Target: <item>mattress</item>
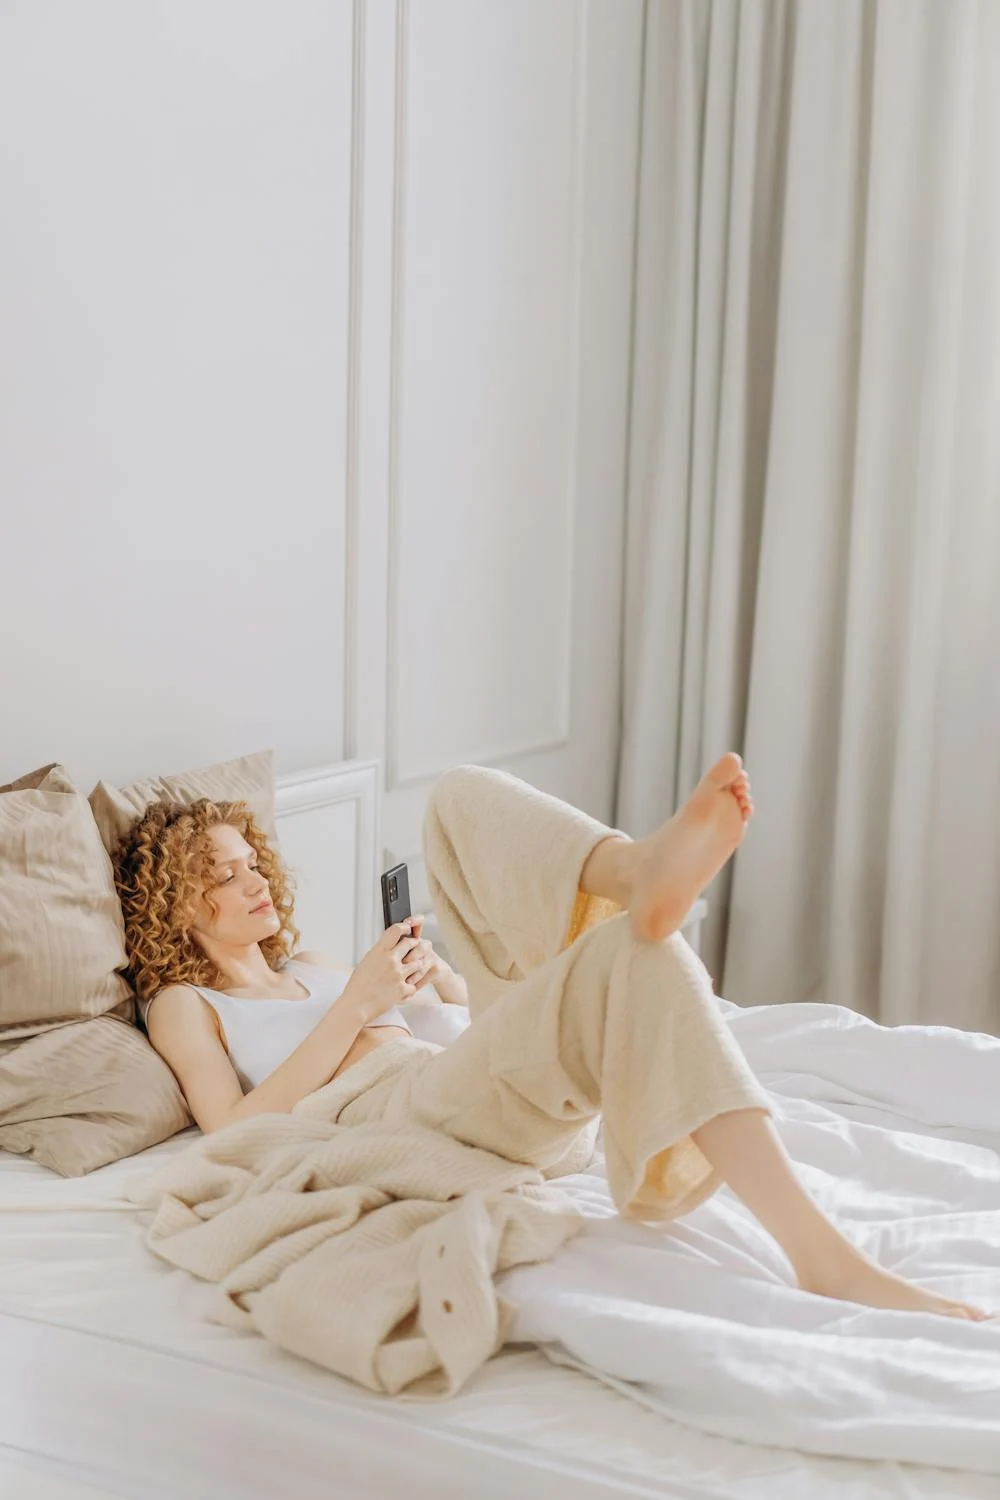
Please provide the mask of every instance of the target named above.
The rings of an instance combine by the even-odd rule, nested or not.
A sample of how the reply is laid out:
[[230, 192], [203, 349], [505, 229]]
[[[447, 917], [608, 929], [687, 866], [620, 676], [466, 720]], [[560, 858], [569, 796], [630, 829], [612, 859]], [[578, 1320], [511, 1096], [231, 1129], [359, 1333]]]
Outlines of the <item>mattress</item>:
[[[465, 1500], [607, 1500], [613, 1496], [662, 1496], [688, 1500], [824, 1500], [858, 1494], [869, 1500], [979, 1500], [996, 1494], [996, 1478], [876, 1462], [818, 1457], [742, 1443], [682, 1425], [633, 1401], [584, 1372], [556, 1365], [534, 1346], [508, 1345], [448, 1403], [408, 1403], [377, 1396], [246, 1333], [214, 1325], [205, 1318], [208, 1289], [154, 1257], [144, 1245], [142, 1223], [122, 1192], [127, 1184], [185, 1147], [191, 1132], [78, 1180], [66, 1181], [31, 1162], [0, 1151], [0, 1495], [6, 1500], [100, 1500], [121, 1497], [203, 1500], [379, 1496]], [[587, 1173], [559, 1184], [586, 1196]]]

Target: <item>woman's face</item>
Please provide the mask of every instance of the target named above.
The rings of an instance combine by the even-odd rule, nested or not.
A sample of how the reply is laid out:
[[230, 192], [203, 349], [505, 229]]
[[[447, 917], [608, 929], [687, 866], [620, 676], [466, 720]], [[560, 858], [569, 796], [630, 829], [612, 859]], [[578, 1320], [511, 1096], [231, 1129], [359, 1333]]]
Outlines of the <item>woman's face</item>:
[[[211, 828], [207, 835], [214, 860], [212, 875], [196, 911], [193, 927], [194, 932], [220, 942], [237, 946], [249, 946], [271, 936], [280, 929], [280, 919], [270, 899], [268, 883], [258, 871], [256, 851], [233, 825], [221, 824]], [[212, 907], [205, 898], [206, 894], [211, 899]]]

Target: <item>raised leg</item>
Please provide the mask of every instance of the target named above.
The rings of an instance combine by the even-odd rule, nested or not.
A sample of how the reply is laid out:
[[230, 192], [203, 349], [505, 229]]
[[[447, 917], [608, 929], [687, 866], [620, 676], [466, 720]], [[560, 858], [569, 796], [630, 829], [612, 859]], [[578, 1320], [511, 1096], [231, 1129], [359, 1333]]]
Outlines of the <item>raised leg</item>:
[[738, 756], [730, 751], [712, 766], [680, 809], [649, 837], [634, 841], [577, 808], [503, 771], [474, 765], [457, 766], [439, 777], [428, 800], [423, 835], [428, 884], [450, 955], [469, 986], [471, 1015], [477, 1016], [502, 993], [506, 983], [518, 981], [568, 946], [587, 929], [627, 908], [633, 933], [645, 941], [660, 942], [677, 931], [696, 897], [736, 849], [753, 812], [748, 779]]
[[[687, 899], [692, 873], [697, 882], [716, 870], [734, 846], [732, 820], [742, 829], [753, 808], [739, 757], [729, 754], [714, 766], [679, 813], [650, 838], [638, 841], [506, 772], [474, 765], [456, 766], [438, 778], [428, 799], [423, 835], [428, 884], [450, 958], [467, 983], [470, 1015], [476, 1021], [534, 972], [574, 946], [581, 937], [628, 907], [633, 935], [648, 936], [651, 918], [664, 927], [663, 914], [680, 910], [678, 925], [698, 890]], [[571, 1137], [564, 1156], [547, 1164], [546, 1176], [582, 1170], [592, 1160], [600, 1121], [594, 1118], [592, 1127]], [[689, 1146], [675, 1153], [674, 1192], [686, 1169], [675, 1166], [685, 1156], [699, 1178], [704, 1176], [705, 1160]], [[698, 984], [711, 996], [711, 982], [702, 968]], [[677, 932], [676, 939], [692, 962], [695, 957]], [[655, 1211], [664, 1210], [660, 1192]]]
[[572, 1140], [604, 1108], [608, 1182], [620, 1211], [638, 1218], [669, 1219], [690, 1210], [724, 1180], [783, 1247], [804, 1290], [865, 1304], [981, 1319], [982, 1312], [924, 1291], [877, 1267], [842, 1235], [803, 1188], [769, 1118], [768, 1103], [715, 1007], [710, 977], [676, 931], [695, 897], [737, 847], [754, 809], [739, 756], [727, 755], [713, 766], [678, 813], [646, 840], [635, 841], [511, 776], [482, 767], [460, 767], [439, 780], [429, 806], [424, 837], [430, 886], [452, 953], [469, 983], [472, 1014], [491, 1008], [485, 1020], [406, 1077], [393, 1101], [398, 1109], [475, 1145], [537, 1165], [548, 1176], [581, 1168]]
[[627, 835], [504, 771], [464, 764], [453, 768], [437, 779], [428, 800], [423, 829], [423, 843], [429, 888], [451, 960], [468, 984], [471, 1015], [476, 1018], [511, 986], [558, 954], [588, 928], [621, 910], [614, 898], [585, 893], [580, 886], [581, 872], [592, 850], [613, 834], [625, 842]]

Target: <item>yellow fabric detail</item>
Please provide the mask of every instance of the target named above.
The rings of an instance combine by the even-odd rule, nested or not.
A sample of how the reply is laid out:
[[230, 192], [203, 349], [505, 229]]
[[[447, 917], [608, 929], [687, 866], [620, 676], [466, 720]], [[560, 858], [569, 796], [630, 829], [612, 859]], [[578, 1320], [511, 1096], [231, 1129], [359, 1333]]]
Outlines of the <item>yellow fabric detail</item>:
[[563, 950], [568, 947], [583, 933], [599, 923], [621, 912], [623, 908], [613, 899], [589, 894], [578, 888], [566, 936], [563, 943]]

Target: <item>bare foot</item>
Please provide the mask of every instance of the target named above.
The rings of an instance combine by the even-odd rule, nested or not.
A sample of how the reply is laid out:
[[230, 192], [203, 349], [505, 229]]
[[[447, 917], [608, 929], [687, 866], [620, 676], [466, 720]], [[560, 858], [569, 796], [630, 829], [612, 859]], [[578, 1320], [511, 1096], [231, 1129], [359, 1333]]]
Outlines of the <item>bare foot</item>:
[[926, 1312], [975, 1321], [991, 1320], [991, 1314], [967, 1304], [929, 1292], [878, 1266], [860, 1251], [853, 1248], [825, 1269], [798, 1274], [800, 1288], [815, 1294], [878, 1308]]
[[739, 845], [754, 809], [748, 779], [738, 755], [729, 751], [707, 772], [683, 806], [655, 833], [634, 843], [634, 865], [627, 902], [633, 931], [644, 941], [659, 941], [678, 929], [696, 899]]

